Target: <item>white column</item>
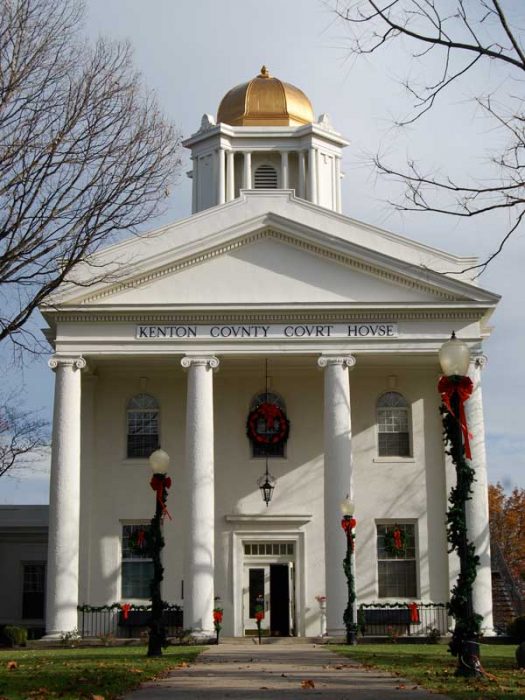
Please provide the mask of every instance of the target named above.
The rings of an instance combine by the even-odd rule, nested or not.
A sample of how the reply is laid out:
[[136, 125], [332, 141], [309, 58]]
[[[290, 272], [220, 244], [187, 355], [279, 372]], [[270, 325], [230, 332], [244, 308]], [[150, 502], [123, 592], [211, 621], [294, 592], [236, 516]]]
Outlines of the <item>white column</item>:
[[217, 152], [218, 175], [217, 182], [218, 193], [217, 196], [217, 204], [223, 204], [225, 201], [225, 151], [220, 147]]
[[316, 205], [318, 200], [317, 195], [317, 152], [315, 148], [310, 148], [309, 151], [308, 174], [309, 194], [309, 200]]
[[186, 429], [186, 496], [188, 512], [186, 527], [184, 562], [184, 627], [192, 630], [194, 635], [204, 637], [213, 636], [214, 578], [214, 439], [213, 412], [213, 371], [220, 363], [214, 356], [200, 357], [188, 357], [181, 359], [182, 366], [188, 370]]
[[340, 504], [348, 494], [352, 499], [352, 467], [350, 393], [349, 375], [348, 370], [354, 366], [357, 360], [351, 355], [339, 357], [321, 356], [318, 360], [318, 365], [324, 369], [324, 514], [325, 548], [326, 620], [327, 635], [332, 636], [341, 636], [345, 634], [343, 615], [348, 599], [347, 583], [342, 563], [346, 553], [346, 539], [340, 524], [341, 516]]
[[244, 162], [243, 185], [243, 189], [252, 189], [252, 181], [251, 158], [251, 152], [244, 152]]
[[335, 164], [335, 210], [341, 214], [342, 209], [341, 204], [341, 161], [340, 157], [336, 156], [334, 157]]
[[482, 628], [485, 634], [494, 634], [492, 607], [492, 589], [488, 497], [488, 488], [484, 422], [481, 383], [481, 371], [486, 361], [485, 357], [477, 357], [470, 365], [469, 374], [474, 386], [473, 393], [465, 403], [465, 407], [468, 429], [472, 436], [470, 442], [472, 457], [470, 463], [475, 472], [475, 479], [473, 483], [471, 497], [466, 504], [467, 529], [469, 539], [475, 546], [476, 552], [480, 560], [475, 581], [473, 585], [473, 603], [474, 611], [483, 616]]
[[230, 150], [227, 153], [227, 170], [226, 193], [226, 201], [230, 201], [234, 199], [234, 151]]
[[281, 189], [289, 189], [289, 156], [287, 151], [281, 151]]
[[46, 638], [59, 638], [61, 633], [74, 630], [78, 625], [79, 547], [80, 483], [81, 369], [87, 365], [82, 357], [65, 357], [55, 356], [47, 362], [55, 372], [55, 386], [51, 464], [46, 609]]
[[297, 193], [299, 197], [305, 199], [305, 178], [306, 174], [305, 161], [305, 155], [304, 151], [299, 151], [298, 154], [298, 193]]

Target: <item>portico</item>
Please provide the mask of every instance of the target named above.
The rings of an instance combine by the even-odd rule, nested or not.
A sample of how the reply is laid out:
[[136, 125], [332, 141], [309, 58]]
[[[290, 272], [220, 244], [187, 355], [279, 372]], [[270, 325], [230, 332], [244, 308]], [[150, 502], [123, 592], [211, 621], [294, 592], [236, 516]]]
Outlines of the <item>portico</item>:
[[[164, 600], [183, 606], [185, 626], [204, 639], [212, 633], [214, 599], [220, 595], [225, 634], [253, 634], [255, 599], [263, 597], [268, 633], [316, 636], [320, 629], [321, 612], [317, 599], [326, 596], [327, 633], [342, 637], [347, 586], [341, 567], [346, 545], [340, 526], [340, 501], [351, 494], [356, 504], [356, 578], [358, 602], [447, 601], [456, 563], [448, 557], [444, 520], [448, 490], [453, 474], [443, 452], [437, 383], [439, 348], [453, 328], [479, 356], [497, 296], [472, 284], [461, 272], [469, 262], [340, 215], [340, 152], [344, 142], [324, 119], [285, 125], [208, 123], [186, 142], [193, 155], [194, 217], [99, 252], [96, 261], [112, 275], [88, 285], [92, 270], [85, 267], [81, 286], [65, 285], [44, 313], [55, 352], [50, 363], [56, 374], [48, 583], [48, 633], [51, 637], [76, 627], [76, 604], [147, 603], [149, 560], [127, 546], [136, 529], [147, 527], [152, 508], [146, 457], [159, 444], [171, 457], [170, 521], [164, 521]], [[483, 568], [476, 582], [476, 607], [491, 628], [490, 569], [484, 489], [486, 474], [479, 364], [475, 365], [477, 391], [472, 399], [473, 462], [479, 477], [469, 516]], [[263, 503], [256, 483], [267, 465], [277, 481], [270, 505]], [[408, 544], [402, 555], [385, 549], [385, 534], [395, 525], [402, 528]], [[257, 178], [274, 176], [263, 165], [275, 169], [276, 187], [258, 189]]]

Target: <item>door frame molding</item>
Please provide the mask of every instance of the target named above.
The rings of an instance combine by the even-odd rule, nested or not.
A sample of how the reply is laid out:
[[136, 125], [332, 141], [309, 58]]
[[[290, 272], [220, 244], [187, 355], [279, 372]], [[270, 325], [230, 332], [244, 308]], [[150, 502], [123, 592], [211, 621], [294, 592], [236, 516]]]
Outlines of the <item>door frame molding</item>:
[[305, 574], [306, 568], [306, 533], [298, 528], [286, 530], [262, 529], [245, 529], [232, 532], [232, 583], [234, 636], [244, 636], [243, 611], [242, 607], [243, 585], [243, 572], [246, 561], [243, 546], [245, 541], [255, 542], [293, 542], [295, 554], [295, 607], [297, 631], [297, 636], [305, 636], [305, 622], [306, 578]]

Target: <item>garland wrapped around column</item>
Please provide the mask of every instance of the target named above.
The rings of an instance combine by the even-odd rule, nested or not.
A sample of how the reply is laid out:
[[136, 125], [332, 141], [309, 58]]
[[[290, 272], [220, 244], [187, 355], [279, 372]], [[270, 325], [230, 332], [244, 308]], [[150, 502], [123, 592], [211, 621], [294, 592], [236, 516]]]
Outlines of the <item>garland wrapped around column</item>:
[[[460, 560], [461, 568], [458, 578], [452, 590], [448, 609], [455, 622], [455, 626], [452, 639], [449, 645], [449, 651], [459, 659], [463, 652], [463, 643], [479, 638], [482, 616], [474, 612], [472, 605], [472, 588], [480, 558], [476, 555], [474, 544], [468, 540], [465, 505], [470, 496], [475, 473], [465, 458], [465, 446], [463, 440], [464, 435], [468, 436], [468, 429], [464, 417], [463, 403], [472, 393], [472, 383], [468, 377], [441, 377], [438, 388], [443, 402], [440, 411], [442, 416], [446, 451], [455, 465], [457, 478], [456, 484], [451, 490], [449, 498], [450, 506], [447, 513], [447, 539], [451, 546], [449, 550], [457, 552]], [[468, 674], [467, 668], [464, 675]]]

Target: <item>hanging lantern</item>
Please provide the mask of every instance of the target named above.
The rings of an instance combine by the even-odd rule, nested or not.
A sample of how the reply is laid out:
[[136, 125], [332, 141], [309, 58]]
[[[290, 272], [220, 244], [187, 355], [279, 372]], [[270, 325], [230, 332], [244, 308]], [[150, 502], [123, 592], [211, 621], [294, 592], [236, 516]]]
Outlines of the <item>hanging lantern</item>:
[[258, 479], [257, 484], [261, 492], [262, 497], [267, 507], [272, 498], [276, 480], [268, 471], [268, 459], [266, 459], [266, 467], [265, 474]]

